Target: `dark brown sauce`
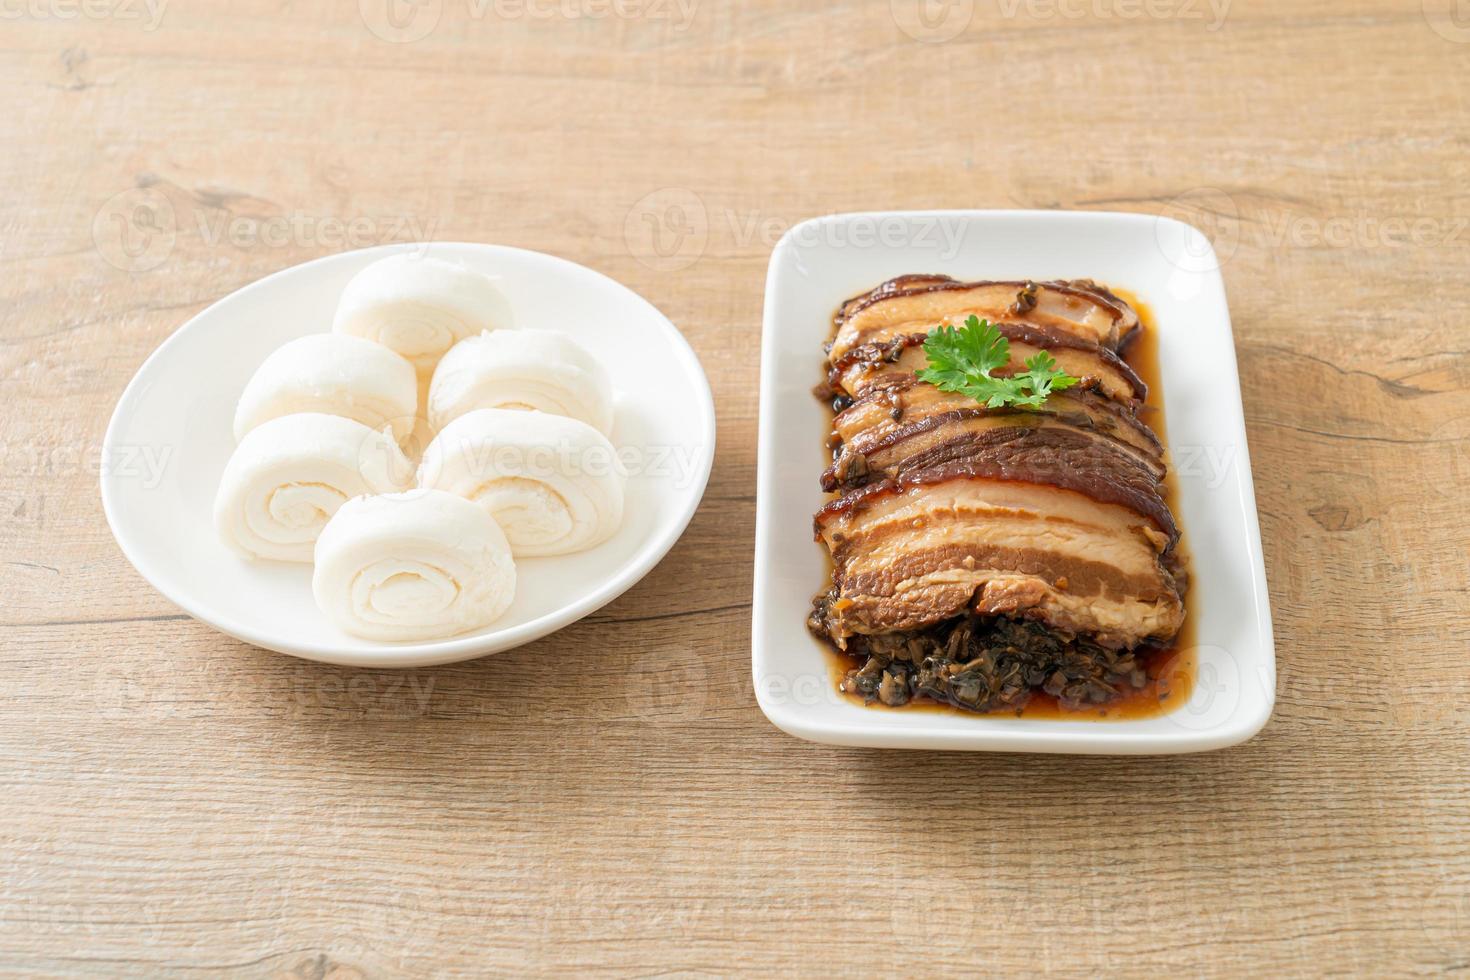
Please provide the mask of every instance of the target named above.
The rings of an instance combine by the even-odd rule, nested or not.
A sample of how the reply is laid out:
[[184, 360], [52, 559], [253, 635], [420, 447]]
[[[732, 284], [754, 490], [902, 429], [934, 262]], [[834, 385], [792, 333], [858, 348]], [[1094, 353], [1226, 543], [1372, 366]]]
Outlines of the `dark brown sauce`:
[[[1064, 707], [1055, 697], [1036, 690], [1023, 708], [990, 713], [1032, 719], [1094, 720], [1137, 720], [1165, 715], [1190, 699], [1195, 680], [1196, 668], [1194, 618], [1188, 614], [1189, 594], [1185, 594], [1186, 616], [1180, 632], [1169, 647], [1139, 650], [1139, 657], [1149, 678], [1145, 685], [1108, 704], [1076, 709]], [[1138, 416], [1155, 431], [1167, 449], [1169, 444], [1163, 411], [1164, 387], [1160, 371], [1156, 322], [1151, 307], [1133, 292], [1108, 285], [1113, 293], [1130, 304], [1140, 317], [1140, 328], [1123, 352], [1123, 359], [1148, 386], [1148, 397]], [[897, 709], [875, 701], [866, 706], [882, 711], [916, 711], [973, 716], [977, 713], [919, 696]], [[863, 665], [860, 659], [847, 655], [824, 643], [832, 684], [838, 685], [847, 672]], [[1164, 481], [1164, 497], [1177, 522], [1178, 516], [1176, 478], [1171, 464]], [[1193, 581], [1186, 539], [1182, 535], [1176, 547], [1179, 563]], [[860, 696], [847, 696], [858, 705], [864, 703]]]

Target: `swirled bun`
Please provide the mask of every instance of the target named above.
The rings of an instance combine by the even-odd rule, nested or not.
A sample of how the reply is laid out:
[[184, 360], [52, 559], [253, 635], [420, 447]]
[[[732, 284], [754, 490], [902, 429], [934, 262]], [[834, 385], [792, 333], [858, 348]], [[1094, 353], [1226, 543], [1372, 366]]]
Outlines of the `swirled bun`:
[[412, 432], [417, 408], [417, 379], [410, 363], [381, 345], [352, 336], [324, 333], [307, 335], [284, 344], [265, 359], [248, 382], [239, 400], [233, 424], [236, 440], [267, 421], [291, 414], [314, 412], [335, 415], [357, 421], [375, 430], [391, 424], [395, 438], [403, 441]]
[[512, 327], [513, 317], [508, 303], [490, 276], [440, 259], [400, 253], [370, 264], [350, 280], [340, 299], [333, 325], [334, 332], [359, 337], [382, 344], [408, 359], [420, 374], [430, 374], [441, 357], [457, 342], [485, 331]]
[[415, 490], [403, 493], [357, 498], [341, 506], [317, 539], [312, 589], [318, 606], [338, 628], [358, 637], [386, 642], [440, 639], [483, 627], [500, 617], [512, 603], [516, 586], [516, 570], [505, 535], [485, 510], [447, 492]]
[[613, 400], [611, 385], [604, 367], [570, 337], [556, 331], [527, 329], [489, 332], [465, 339], [449, 350], [437, 367], [429, 389], [427, 402], [429, 423], [436, 431], [472, 410], [488, 408], [536, 410], [581, 420], [605, 435], [612, 434]]
[[327, 522], [346, 501], [359, 495], [387, 493], [404, 490], [412, 478], [412, 467], [391, 435], [347, 418], [318, 413], [299, 413], [272, 419], [249, 431], [234, 451], [222, 475], [214, 503], [215, 525], [224, 543], [243, 556], [298, 562], [312, 562], [314, 543]]
[[583, 421], [536, 411], [479, 409], [453, 420], [431, 441], [418, 470], [418, 485], [448, 491], [478, 504], [502, 526], [516, 557], [559, 555], [584, 550], [607, 540], [622, 522], [626, 473], [613, 447], [602, 434]]

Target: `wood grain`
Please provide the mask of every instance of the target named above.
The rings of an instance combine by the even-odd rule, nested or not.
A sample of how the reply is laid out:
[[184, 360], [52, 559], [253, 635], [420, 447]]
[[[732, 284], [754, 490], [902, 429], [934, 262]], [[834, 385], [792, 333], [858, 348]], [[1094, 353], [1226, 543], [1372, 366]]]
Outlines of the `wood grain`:
[[[396, 43], [376, 1], [166, 3], [154, 24], [142, 3], [8, 4], [0, 28], [0, 180], [0, 447], [0, 753], [0, 962], [9, 974], [336, 976], [449, 973], [720, 974], [1016, 973], [1361, 974], [1450, 972], [1470, 967], [1470, 296], [1470, 29], [1447, 0], [1235, 0], [1215, 24], [1208, 2], [953, 0], [918, 19], [917, 1], [626, 5], [426, 2], [432, 32]], [[829, 211], [933, 206], [1090, 208], [1176, 214], [1208, 228], [1226, 261], [1280, 660], [1278, 711], [1257, 740], [1215, 755], [1147, 760], [889, 753], [821, 748], [783, 736], [757, 710], [748, 671], [758, 335], [765, 263], [775, 237], [796, 220]], [[396, 673], [312, 666], [238, 644], [183, 616], [134, 573], [109, 537], [95, 487], [98, 449], [112, 405], [141, 361], [186, 318], [230, 291], [280, 268], [353, 245], [422, 238], [502, 242], [558, 253], [623, 280], [668, 313], [695, 345], [717, 394], [720, 450], [706, 500], [680, 544], [646, 581], [587, 621], [508, 655], [441, 669]]]

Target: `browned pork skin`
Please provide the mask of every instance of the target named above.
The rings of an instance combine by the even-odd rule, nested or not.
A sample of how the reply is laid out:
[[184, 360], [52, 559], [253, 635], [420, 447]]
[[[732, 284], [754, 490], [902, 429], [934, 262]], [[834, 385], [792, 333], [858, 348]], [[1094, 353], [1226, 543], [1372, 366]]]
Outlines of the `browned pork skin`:
[[971, 314], [987, 320], [1029, 324], [1041, 328], [1049, 328], [1116, 352], [1126, 345], [1139, 323], [1136, 313], [1118, 297], [1088, 280], [1057, 282], [962, 282], [943, 276], [901, 276], [844, 303], [835, 318], [830, 353], [834, 361], [850, 349], [864, 344], [879, 343], [908, 334], [925, 334], [942, 323], [961, 324]]
[[[1009, 341], [1009, 362], [994, 374], [1003, 377], [1025, 370], [1025, 362], [1040, 351], [1047, 350], [1062, 371], [1082, 380], [1084, 387], [1095, 388], [1114, 400], [1132, 405], [1147, 399], [1147, 387], [1127, 363], [1110, 349], [1070, 336], [1055, 329], [1002, 321], [994, 324], [998, 332]], [[928, 333], [895, 335], [882, 342], [861, 344], [829, 359], [828, 386], [855, 399], [874, 388], [891, 386], [911, 378], [915, 372], [928, 366], [928, 357], [922, 348]]]
[[911, 472], [945, 463], [968, 460], [1004, 443], [1018, 444], [1027, 439], [1039, 441], [1038, 433], [1046, 435], [1042, 451], [1047, 465], [1066, 465], [1065, 453], [1052, 453], [1053, 448], [1084, 450], [1089, 458], [1097, 459], [1103, 472], [1133, 466], [1142, 471], [1143, 480], [1153, 493], [1164, 474], [1163, 460], [1066, 415], [1022, 410], [987, 410], [972, 403], [967, 407], [960, 407], [863, 433], [844, 443], [832, 466], [823, 474], [821, 485], [827, 492], [858, 486], [886, 477], [901, 478]]
[[986, 410], [965, 395], [941, 391], [936, 387], [911, 378], [887, 388], [871, 391], [835, 416], [832, 429], [843, 444], [844, 452], [870, 453], [881, 444], [891, 445], [902, 438], [895, 433], [937, 416], [988, 417], [1010, 424], [1053, 424], [1059, 422], [1115, 440], [1134, 453], [1162, 479], [1163, 473], [1163, 448], [1153, 431], [1139, 421], [1132, 412], [1090, 390], [1076, 388], [1053, 393], [1041, 410], [1005, 409]]

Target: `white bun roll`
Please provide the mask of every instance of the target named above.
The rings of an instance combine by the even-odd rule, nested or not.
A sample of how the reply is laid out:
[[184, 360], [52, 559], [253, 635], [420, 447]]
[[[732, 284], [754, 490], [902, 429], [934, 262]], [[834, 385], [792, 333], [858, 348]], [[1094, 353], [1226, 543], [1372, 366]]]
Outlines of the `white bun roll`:
[[367, 639], [387, 641], [429, 640], [451, 636], [488, 625], [504, 613], [515, 597], [516, 569], [505, 535], [483, 509], [446, 492], [416, 490], [403, 493], [352, 499], [339, 509], [317, 539], [312, 587], [317, 606], [343, 631]]
[[340, 299], [333, 325], [334, 332], [361, 337], [387, 346], [412, 362], [419, 373], [429, 374], [440, 359], [456, 342], [484, 331], [507, 328], [514, 324], [510, 306], [490, 276], [443, 260], [403, 253], [374, 262], [352, 277]]
[[504, 530], [516, 557], [558, 555], [584, 550], [603, 542], [617, 530], [622, 520], [626, 473], [613, 447], [600, 432], [580, 420], [533, 411], [479, 409], [451, 421], [428, 446], [418, 472], [419, 485], [448, 491], [483, 506]]
[[605, 435], [610, 435], [613, 421], [613, 397], [608, 375], [600, 363], [567, 335], [554, 331], [525, 329], [484, 333], [461, 341], [444, 356], [433, 376], [427, 399], [429, 424], [438, 431], [454, 419], [476, 409], [491, 408], [536, 410], [582, 420]]
[[414, 469], [388, 431], [378, 432], [354, 420], [320, 413], [292, 414], [268, 421], [248, 432], [227, 463], [216, 494], [214, 509], [215, 526], [225, 543], [243, 556], [310, 563], [318, 534], [343, 503], [358, 495], [387, 493], [406, 489]]
[[234, 431], [237, 441], [254, 428], [274, 418], [297, 413], [316, 412], [346, 417], [375, 429], [391, 424], [394, 436], [402, 442], [413, 430], [417, 408], [417, 379], [410, 363], [381, 345], [350, 336], [321, 333], [304, 336], [283, 345], [265, 359], [245, 387], [235, 412]]

